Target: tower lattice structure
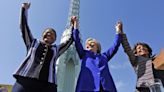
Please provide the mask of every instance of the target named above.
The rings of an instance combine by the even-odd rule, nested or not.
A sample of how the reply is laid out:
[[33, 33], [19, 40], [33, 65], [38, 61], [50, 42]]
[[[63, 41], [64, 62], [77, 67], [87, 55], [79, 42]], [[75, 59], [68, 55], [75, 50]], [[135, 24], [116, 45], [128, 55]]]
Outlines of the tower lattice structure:
[[[74, 45], [74, 42], [68, 49], [68, 50], [63, 53], [59, 58], [57, 61], [56, 66], [57, 74], [57, 78], [58, 92], [75, 92], [76, 83], [79, 73], [80, 69], [80, 65], [79, 58], [77, 54], [76, 49]], [[65, 41], [69, 36], [70, 38], [71, 32], [70, 20], [72, 16], [76, 16], [78, 20], [79, 23], [79, 17], [80, 19], [79, 15], [80, 11], [79, 13], [80, 7], [80, 0], [71, 0], [70, 3], [69, 12], [67, 21], [66, 28], [62, 35], [61, 40], [61, 42]], [[78, 27], [79, 29], [79, 24]]]

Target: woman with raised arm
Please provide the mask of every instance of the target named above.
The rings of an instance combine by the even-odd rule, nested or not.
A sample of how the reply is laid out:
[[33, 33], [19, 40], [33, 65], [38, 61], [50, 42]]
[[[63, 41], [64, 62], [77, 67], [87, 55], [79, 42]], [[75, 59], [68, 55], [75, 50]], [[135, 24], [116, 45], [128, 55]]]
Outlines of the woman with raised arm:
[[27, 22], [27, 11], [30, 7], [30, 3], [24, 3], [22, 4], [21, 13], [21, 17], [20, 26], [22, 35], [27, 51], [26, 57], [25, 58], [20, 66], [16, 72], [13, 76], [16, 78], [16, 82], [13, 87], [12, 92], [57, 92], [57, 88], [55, 71], [56, 61], [59, 56], [70, 46], [73, 41], [71, 35], [70, 36], [68, 39], [59, 45], [52, 44], [56, 41], [56, 33], [54, 29], [52, 28], [47, 28], [43, 33], [41, 39], [35, 39], [32, 35]]
[[[108, 62], [116, 53], [117, 52], [121, 42], [121, 31], [123, 30], [116, 30], [116, 34], [115, 39], [113, 44], [109, 49], [102, 53], [101, 52], [101, 47], [99, 43], [99, 42], [92, 38], [87, 39], [86, 44], [86, 49], [84, 49], [80, 41], [79, 34], [79, 30], [78, 32], [77, 25], [78, 25], [76, 17], [73, 20], [74, 25], [73, 38], [73, 39], [75, 42], [76, 49], [80, 58], [81, 64], [81, 68], [77, 83], [76, 88], [76, 92], [117, 92], [115, 85], [109, 70], [108, 63]], [[117, 29], [119, 29], [119, 25], [117, 23], [116, 28]]]
[[153, 54], [152, 56], [152, 51], [151, 47], [147, 44], [142, 42], [139, 42], [135, 44], [133, 49], [132, 50], [127, 39], [127, 37], [125, 33], [123, 33], [122, 36], [122, 45], [126, 54], [128, 55], [129, 59], [129, 60], [135, 71], [137, 76], [136, 91], [137, 92], [151, 92], [149, 88], [150, 88], [150, 86], [154, 84], [155, 80], [155, 79], [159, 79], [161, 80], [163, 85], [164, 85], [164, 71], [162, 70], [155, 69], [152, 61], [156, 58]]

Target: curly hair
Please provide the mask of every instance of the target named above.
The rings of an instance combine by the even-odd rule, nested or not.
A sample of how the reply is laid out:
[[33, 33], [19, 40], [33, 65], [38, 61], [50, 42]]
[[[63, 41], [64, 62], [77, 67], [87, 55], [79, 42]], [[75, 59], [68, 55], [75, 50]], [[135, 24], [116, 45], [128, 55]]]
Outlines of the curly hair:
[[147, 56], [152, 57], [152, 48], [147, 44], [143, 42], [138, 42], [134, 45], [133, 52], [134, 54], [138, 54], [137, 53], [136, 49], [138, 45], [141, 45], [147, 48], [149, 53], [149, 55]]

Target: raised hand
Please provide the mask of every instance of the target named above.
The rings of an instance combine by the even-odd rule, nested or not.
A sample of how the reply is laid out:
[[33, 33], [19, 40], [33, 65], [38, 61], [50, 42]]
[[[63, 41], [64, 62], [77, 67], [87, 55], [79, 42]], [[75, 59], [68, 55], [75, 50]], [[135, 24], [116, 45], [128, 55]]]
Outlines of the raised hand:
[[123, 33], [123, 25], [121, 21], [118, 21], [115, 27], [116, 28], [116, 32], [119, 33]]
[[31, 4], [32, 3], [27, 2], [29, 3], [22, 3], [22, 8], [27, 9], [29, 9]]
[[76, 29], [78, 27], [77, 18], [76, 16], [72, 16], [71, 19], [71, 25]]

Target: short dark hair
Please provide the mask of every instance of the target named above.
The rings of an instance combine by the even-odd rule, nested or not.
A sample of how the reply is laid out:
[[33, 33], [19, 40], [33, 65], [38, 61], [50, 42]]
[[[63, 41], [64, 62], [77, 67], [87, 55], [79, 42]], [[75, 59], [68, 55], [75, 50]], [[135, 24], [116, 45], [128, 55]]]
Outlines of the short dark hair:
[[56, 31], [52, 28], [47, 28], [43, 31], [42, 36], [43, 36], [46, 31], [49, 30], [53, 32], [54, 32], [55, 36], [55, 40], [57, 37]]
[[141, 45], [147, 48], [149, 53], [149, 57], [153, 56], [152, 55], [152, 51], [151, 47], [147, 44], [143, 42], [138, 42], [134, 45], [133, 52], [135, 55], [137, 53], [136, 49], [138, 45]]

